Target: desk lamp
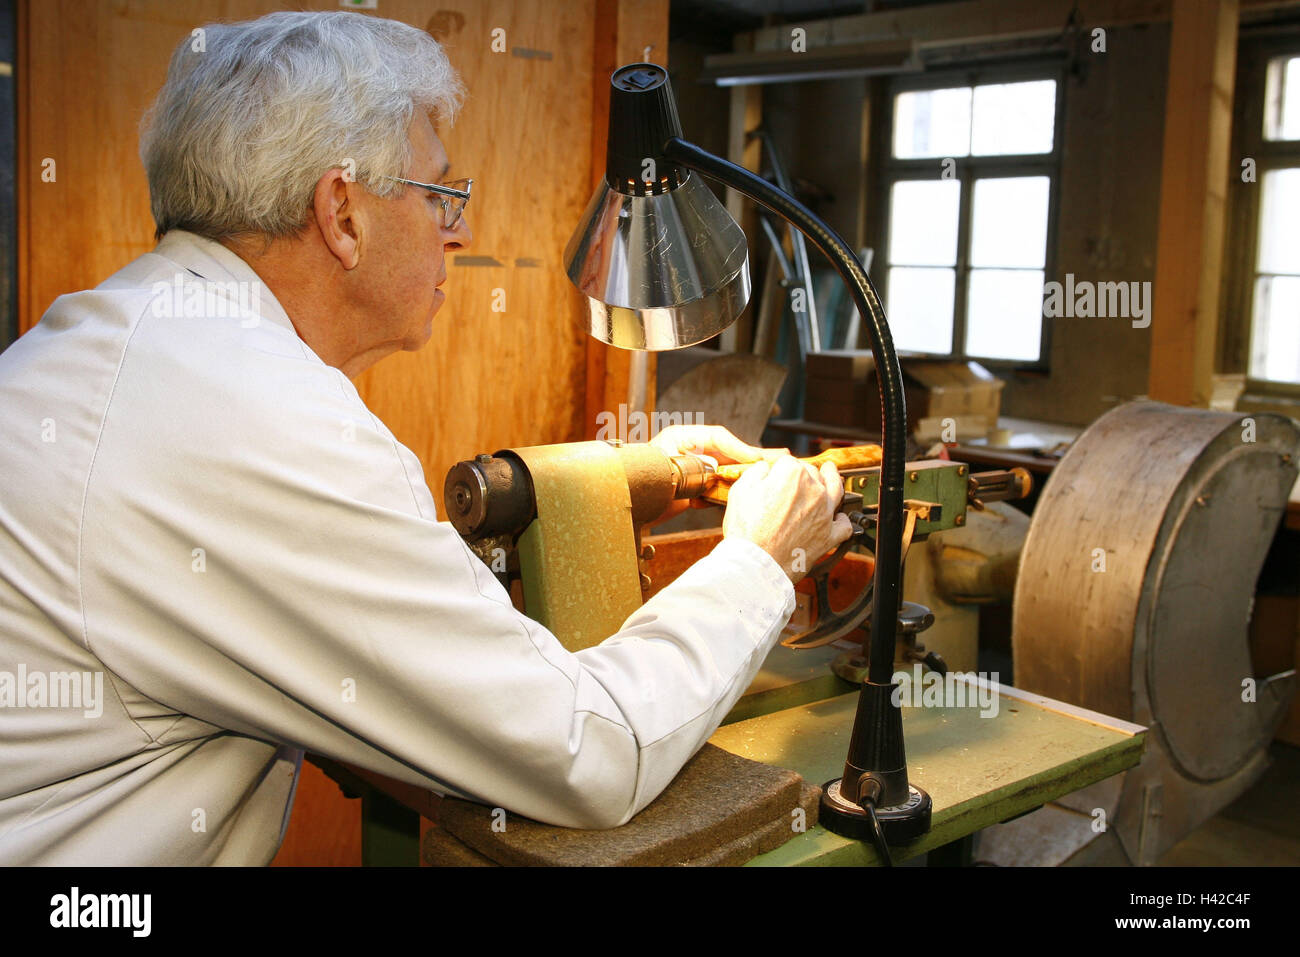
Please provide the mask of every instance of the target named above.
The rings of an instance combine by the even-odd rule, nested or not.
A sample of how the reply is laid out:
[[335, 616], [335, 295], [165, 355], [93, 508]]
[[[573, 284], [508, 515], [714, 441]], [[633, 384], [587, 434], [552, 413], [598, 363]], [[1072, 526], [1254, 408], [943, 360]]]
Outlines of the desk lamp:
[[925, 792], [908, 783], [900, 707], [894, 703], [892, 677], [900, 593], [904, 518], [905, 404], [902, 374], [879, 296], [848, 244], [800, 201], [748, 171], [684, 140], [667, 71], [654, 63], [637, 63], [622, 67], [612, 75], [606, 172], [565, 252], [566, 272], [589, 302], [591, 335], [623, 349], [656, 351], [690, 346], [713, 337], [735, 321], [747, 302], [750, 290], [746, 236], [696, 174], [702, 173], [747, 196], [794, 225], [827, 256], [848, 287], [868, 329], [882, 404], [882, 465], [877, 509], [851, 513], [859, 543], [874, 537], [875, 563], [867, 679], [862, 684], [844, 773], [824, 787], [819, 821], [832, 832], [873, 843], [888, 862], [887, 843], [905, 843], [929, 831], [931, 800]]

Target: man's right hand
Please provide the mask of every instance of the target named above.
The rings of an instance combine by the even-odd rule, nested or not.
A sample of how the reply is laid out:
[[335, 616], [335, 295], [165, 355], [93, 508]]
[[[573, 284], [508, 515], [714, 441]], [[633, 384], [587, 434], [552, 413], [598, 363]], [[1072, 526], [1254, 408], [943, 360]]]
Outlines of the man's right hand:
[[761, 461], [751, 464], [730, 488], [722, 525], [724, 537], [739, 537], [752, 541], [772, 556], [794, 583], [798, 582], [820, 558], [852, 535], [852, 526], [846, 514], [835, 515], [845, 489], [834, 464], [825, 462], [820, 471], [790, 456], [783, 456], [771, 462]]

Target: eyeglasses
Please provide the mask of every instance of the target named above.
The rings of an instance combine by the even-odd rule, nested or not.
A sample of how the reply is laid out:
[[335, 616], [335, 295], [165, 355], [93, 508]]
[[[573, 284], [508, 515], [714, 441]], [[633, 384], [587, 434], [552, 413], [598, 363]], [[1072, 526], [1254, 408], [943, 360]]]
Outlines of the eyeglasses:
[[465, 206], [469, 200], [473, 179], [465, 179], [455, 180], [443, 185], [424, 183], [396, 177], [385, 177], [388, 179], [427, 190], [441, 197], [438, 201], [443, 211], [443, 227], [447, 230], [453, 230], [460, 221]]

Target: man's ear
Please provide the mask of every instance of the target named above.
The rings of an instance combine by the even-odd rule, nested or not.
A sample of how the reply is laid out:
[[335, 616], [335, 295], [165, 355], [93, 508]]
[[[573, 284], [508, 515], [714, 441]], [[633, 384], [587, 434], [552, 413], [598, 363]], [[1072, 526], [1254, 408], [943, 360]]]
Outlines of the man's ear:
[[313, 198], [313, 208], [316, 224], [329, 251], [337, 258], [344, 269], [352, 270], [359, 262], [364, 230], [358, 204], [360, 185], [351, 179], [342, 168], [333, 168], [325, 172], [318, 181]]

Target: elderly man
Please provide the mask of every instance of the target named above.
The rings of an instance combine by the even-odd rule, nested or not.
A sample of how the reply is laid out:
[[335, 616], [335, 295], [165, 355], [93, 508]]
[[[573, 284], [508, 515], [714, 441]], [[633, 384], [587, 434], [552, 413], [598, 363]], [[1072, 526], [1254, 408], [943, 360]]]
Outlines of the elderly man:
[[[357, 14], [282, 14], [242, 24], [208, 26], [204, 53], [181, 44], [147, 124], [142, 146], [160, 244], [93, 290], [60, 297], [36, 327], [0, 357], [0, 472], [8, 478], [0, 527], [0, 863], [268, 863], [281, 841], [304, 749], [442, 792], [464, 795], [542, 820], [575, 827], [615, 827], [649, 803], [709, 736], [754, 675], [793, 610], [793, 554], [823, 554], [849, 534], [833, 513], [841, 488], [832, 466], [820, 474], [783, 454], [750, 468], [731, 494], [722, 543], [597, 647], [569, 654], [546, 629], [517, 612], [495, 578], [437, 515], [419, 463], [365, 407], [349, 379], [389, 353], [422, 347], [444, 296], [445, 254], [471, 243], [463, 189], [445, 182], [450, 162], [432, 124], [451, 120], [460, 86], [441, 48], [420, 30]], [[765, 456], [719, 429], [673, 430], [656, 440], [746, 462]]]

